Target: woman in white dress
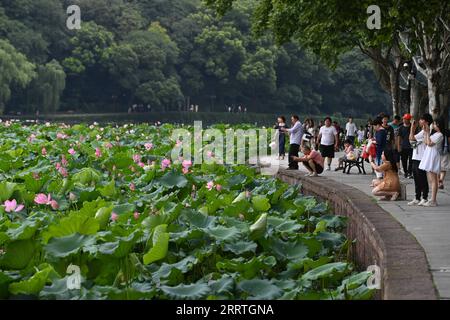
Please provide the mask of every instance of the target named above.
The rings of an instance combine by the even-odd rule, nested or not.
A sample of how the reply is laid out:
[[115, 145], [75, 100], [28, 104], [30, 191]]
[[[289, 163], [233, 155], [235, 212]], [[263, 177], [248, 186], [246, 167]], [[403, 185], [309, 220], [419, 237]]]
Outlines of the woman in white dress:
[[442, 146], [444, 138], [442, 132], [444, 129], [444, 122], [441, 120], [436, 120], [433, 124], [433, 132], [427, 124], [424, 125], [424, 141], [426, 148], [424, 152], [423, 157], [419, 166], [419, 169], [426, 171], [432, 190], [432, 195], [431, 199], [426, 202], [423, 206], [430, 207], [434, 207], [438, 205], [436, 199], [438, 190], [439, 180], [439, 175], [441, 171], [441, 161], [440, 150], [442, 150]]

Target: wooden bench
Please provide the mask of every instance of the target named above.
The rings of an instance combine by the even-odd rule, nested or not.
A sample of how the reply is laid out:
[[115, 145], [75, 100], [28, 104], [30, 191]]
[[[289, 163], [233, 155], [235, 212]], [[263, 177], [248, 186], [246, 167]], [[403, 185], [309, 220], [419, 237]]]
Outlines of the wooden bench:
[[359, 174], [363, 173], [366, 174], [364, 163], [365, 159], [361, 157], [361, 151], [357, 153], [360, 154], [356, 160], [344, 160], [343, 164], [344, 164], [343, 174], [350, 174], [350, 170], [354, 167], [357, 167], [359, 171]]

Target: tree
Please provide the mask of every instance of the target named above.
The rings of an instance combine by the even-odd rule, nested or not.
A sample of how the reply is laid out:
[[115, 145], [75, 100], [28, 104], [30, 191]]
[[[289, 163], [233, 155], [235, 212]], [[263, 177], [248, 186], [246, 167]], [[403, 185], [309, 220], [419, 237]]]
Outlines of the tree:
[[18, 52], [8, 41], [0, 39], [0, 113], [3, 113], [5, 103], [10, 99], [11, 93], [11, 86], [16, 85], [23, 88], [34, 78], [36, 74], [34, 70], [35, 69], [35, 65], [29, 62], [24, 55]]
[[52, 113], [58, 110], [60, 105], [60, 98], [65, 88], [66, 75], [61, 65], [55, 60], [52, 61], [44, 65], [37, 66], [37, 77], [32, 81], [28, 92], [29, 102], [33, 108], [33, 111], [40, 110], [46, 113]]

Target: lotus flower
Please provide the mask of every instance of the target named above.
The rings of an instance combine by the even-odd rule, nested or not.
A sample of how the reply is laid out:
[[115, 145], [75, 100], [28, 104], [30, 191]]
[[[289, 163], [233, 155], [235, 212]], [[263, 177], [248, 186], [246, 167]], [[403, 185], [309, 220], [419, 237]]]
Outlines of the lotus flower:
[[105, 142], [105, 147], [108, 149], [110, 149], [114, 146], [109, 142], [107, 142], [106, 144]]
[[134, 156], [133, 154], [133, 160], [135, 163], [139, 163], [141, 160], [141, 156], [139, 154], [135, 154]]
[[208, 190], [210, 190], [211, 191], [214, 187], [214, 182], [213, 181], [209, 181], [206, 186]]
[[139, 162], [138, 165], [139, 167], [144, 168], [145, 167], [145, 163], [141, 162]]
[[30, 143], [34, 141], [36, 137], [36, 135], [35, 134], [31, 134], [29, 138], [28, 137], [28, 142], [30, 142]]
[[101, 139], [101, 135], [96, 135], [96, 137], [97, 141]]
[[75, 194], [71, 192], [69, 194], [69, 200], [71, 201], [75, 201], [77, 198]]
[[69, 154], [74, 155], [75, 155], [76, 151], [72, 148], [71, 147], [68, 151]]
[[137, 212], [134, 212], [133, 216], [135, 220], [138, 220], [140, 216], [140, 213], [136, 211]]
[[222, 186], [219, 184], [216, 185], [216, 190], [219, 191], [223, 190], [222, 189]]
[[97, 147], [95, 150], [95, 156], [98, 158], [100, 158], [102, 155], [100, 148]]
[[43, 156], [47, 155], [47, 151], [45, 147], [43, 149], [42, 147], [41, 153]]
[[149, 151], [153, 148], [153, 144], [151, 143], [145, 143], [145, 145], [144, 146], [147, 151]]
[[68, 176], [68, 172], [64, 167], [60, 167], [58, 171], [59, 171], [59, 172], [63, 177], [67, 177]]
[[131, 191], [135, 191], [136, 189], [135, 184], [134, 183], [130, 183], [130, 189]]
[[51, 200], [50, 203], [50, 207], [51, 205], [52, 209], [57, 210], [59, 208], [59, 204], [54, 200]]
[[112, 212], [111, 216], [111, 220], [115, 222], [116, 220], [117, 222], [119, 215], [114, 212]]
[[168, 167], [170, 166], [171, 162], [170, 160], [165, 158], [165, 159], [162, 160], [161, 164], [161, 168], [164, 170]]
[[61, 139], [60, 140], [68, 138], [66, 137], [68, 136], [62, 133], [57, 133], [57, 139]]
[[212, 151], [208, 151], [207, 153], [207, 157], [211, 158], [214, 157], [214, 153]]
[[36, 195], [35, 199], [34, 200], [35, 203], [45, 205], [50, 205], [52, 200], [50, 194], [46, 195], [41, 193], [41, 194]]
[[68, 162], [64, 155], [62, 155], [61, 159], [61, 163], [65, 168], [68, 164]]
[[24, 207], [24, 205], [22, 204], [18, 205], [16, 200], [15, 199], [11, 200], [12, 201], [6, 200], [4, 203], [5, 211], [8, 212], [20, 212]]

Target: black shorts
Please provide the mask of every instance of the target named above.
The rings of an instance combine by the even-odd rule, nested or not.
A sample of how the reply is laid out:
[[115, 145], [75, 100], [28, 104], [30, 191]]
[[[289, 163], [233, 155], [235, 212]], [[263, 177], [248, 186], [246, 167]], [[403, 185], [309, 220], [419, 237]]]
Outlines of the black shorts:
[[320, 152], [323, 158], [327, 157], [330, 158], [334, 158], [335, 156], [335, 150], [334, 145], [327, 146], [323, 145], [320, 145]]
[[[319, 174], [323, 173], [324, 168], [319, 164], [318, 163], [314, 163], [315, 165], [316, 173]], [[303, 163], [307, 169], [308, 168], [310, 171], [314, 171], [313, 170], [307, 161], [303, 162]]]

